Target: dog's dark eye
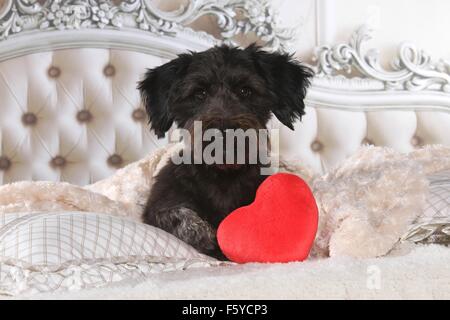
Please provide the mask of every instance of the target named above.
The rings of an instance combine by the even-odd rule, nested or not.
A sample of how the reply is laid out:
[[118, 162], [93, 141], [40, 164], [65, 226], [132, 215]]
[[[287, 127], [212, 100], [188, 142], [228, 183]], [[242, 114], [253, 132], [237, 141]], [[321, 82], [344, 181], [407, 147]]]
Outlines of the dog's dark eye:
[[247, 87], [243, 87], [239, 89], [239, 95], [243, 97], [247, 97], [251, 96], [252, 92], [253, 91], [249, 88]]
[[202, 101], [203, 100], [207, 97], [207, 91], [204, 89], [199, 89], [195, 91], [194, 94], [195, 99]]

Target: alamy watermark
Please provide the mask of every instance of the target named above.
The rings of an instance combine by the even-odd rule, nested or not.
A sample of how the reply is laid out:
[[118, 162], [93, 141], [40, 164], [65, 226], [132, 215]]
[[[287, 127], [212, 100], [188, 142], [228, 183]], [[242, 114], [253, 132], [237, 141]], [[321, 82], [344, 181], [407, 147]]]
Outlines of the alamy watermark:
[[372, 290], [380, 290], [381, 288], [381, 270], [378, 266], [374, 265], [369, 265], [367, 268], [367, 274], [366, 285], [367, 289]]
[[279, 129], [255, 129], [251, 128], [247, 129], [229, 129], [221, 130], [214, 128], [203, 129], [202, 121], [194, 121], [193, 130], [179, 128], [176, 133], [172, 132], [169, 136], [170, 142], [175, 142], [181, 139], [185, 145], [182, 153], [175, 153], [171, 156], [171, 160], [175, 165], [183, 164], [232, 165], [257, 164], [261, 165], [260, 171], [262, 175], [270, 175], [277, 171], [279, 167]]

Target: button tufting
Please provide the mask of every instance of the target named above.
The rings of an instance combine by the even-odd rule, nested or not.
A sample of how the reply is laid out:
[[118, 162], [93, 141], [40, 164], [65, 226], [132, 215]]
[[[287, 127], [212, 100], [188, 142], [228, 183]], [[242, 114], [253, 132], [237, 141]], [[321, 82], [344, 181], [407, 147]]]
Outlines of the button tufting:
[[22, 114], [22, 123], [27, 126], [32, 126], [36, 124], [38, 119], [37, 120], [37, 116], [33, 113], [29, 112]]
[[323, 145], [322, 143], [318, 141], [314, 141], [311, 145], [311, 149], [315, 152], [318, 152], [322, 150], [323, 149]]
[[10, 159], [5, 156], [0, 156], [0, 170], [4, 171], [8, 170], [11, 166], [11, 162]]
[[117, 154], [113, 154], [107, 159], [107, 163], [111, 166], [116, 167], [120, 167], [122, 165], [123, 161], [122, 157], [121, 156]]
[[55, 168], [57, 168], [64, 167], [66, 164], [66, 159], [64, 157], [57, 155], [59, 156], [55, 156], [50, 162], [50, 165]]
[[51, 78], [56, 78], [60, 76], [61, 72], [61, 71], [58, 67], [54, 66], [51, 66], [48, 70], [48, 76]]
[[92, 120], [92, 115], [90, 111], [85, 109], [79, 111], [76, 116], [77, 120], [82, 123], [89, 122]]
[[419, 147], [423, 145], [423, 142], [421, 138], [417, 136], [413, 136], [411, 140], [411, 142], [412, 146], [417, 147]]
[[109, 64], [106, 66], [105, 67], [103, 71], [104, 75], [108, 77], [111, 77], [115, 75], [115, 69], [113, 65]]
[[368, 138], [364, 138], [361, 143], [363, 144], [361, 145], [373, 145], [371, 146], [375, 145], [373, 141]]
[[143, 121], [145, 119], [146, 115], [145, 111], [144, 110], [139, 108], [140, 109], [135, 109], [132, 114], [132, 118], [136, 121]]

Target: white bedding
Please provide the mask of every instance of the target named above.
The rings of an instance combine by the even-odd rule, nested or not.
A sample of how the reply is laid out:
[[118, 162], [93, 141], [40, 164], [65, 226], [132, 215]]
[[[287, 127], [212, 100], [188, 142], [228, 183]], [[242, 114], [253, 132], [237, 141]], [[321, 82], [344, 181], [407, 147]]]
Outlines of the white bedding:
[[80, 212], [60, 212], [62, 213], [5, 214], [0, 221], [0, 251], [2, 255], [0, 263], [0, 298], [5, 299], [9, 295], [15, 298], [48, 299], [270, 299], [356, 299], [360, 298], [405, 299], [438, 299], [450, 298], [450, 248], [440, 245], [415, 245], [410, 242], [400, 243], [387, 257], [367, 259], [361, 259], [345, 257], [311, 258], [307, 261], [284, 264], [250, 264], [240, 265], [220, 262], [202, 255], [176, 238], [159, 229], [124, 218], [103, 214]]
[[[40, 294], [29, 297], [33, 299], [182, 299], [186, 298], [197, 299], [370, 299], [450, 299], [450, 248], [437, 245], [416, 246], [406, 255], [369, 259], [362, 259], [335, 257], [312, 261], [284, 264], [252, 264], [232, 266], [223, 266], [155, 274], [144, 280], [129, 280], [103, 288], [57, 293]], [[15, 298], [28, 298], [25, 296], [19, 296]]]
[[[84, 289], [74, 295], [89, 295], [89, 289], [121, 284], [126, 286], [120, 295], [112, 294], [111, 298], [132, 296], [138, 298], [173, 298], [177, 297], [224, 298], [254, 297], [275, 298], [279, 295], [293, 298], [318, 297], [356, 298], [359, 294], [368, 297], [403, 297], [404, 290], [417, 290], [404, 297], [439, 297], [448, 295], [450, 258], [447, 247], [435, 247], [425, 248], [402, 257], [371, 258], [377, 256], [390, 255], [401, 235], [425, 207], [428, 182], [426, 174], [450, 168], [449, 149], [436, 146], [423, 149], [409, 155], [404, 155], [382, 148], [365, 148], [327, 175], [312, 180], [314, 194], [321, 208], [321, 222], [314, 246], [323, 251], [313, 249], [309, 262], [283, 265], [254, 265], [236, 266], [230, 263], [222, 263], [198, 253], [191, 247], [161, 230], [141, 223], [128, 209], [136, 214], [142, 209], [140, 199], [149, 190], [153, 169], [162, 163], [157, 156], [142, 160], [125, 168], [111, 178], [85, 189], [65, 184], [33, 182], [23, 182], [0, 187], [0, 294], [20, 297], [55, 292], [65, 297], [64, 290]], [[368, 291], [366, 284], [372, 264], [379, 265], [382, 279], [390, 279], [386, 287]], [[108, 296], [111, 288], [106, 289], [91, 298]], [[448, 198], [439, 191], [440, 199], [446, 202]], [[130, 289], [132, 283], [139, 284], [138, 289]], [[82, 212], [71, 211], [72, 207]], [[176, 292], [165, 289], [172, 287]]]

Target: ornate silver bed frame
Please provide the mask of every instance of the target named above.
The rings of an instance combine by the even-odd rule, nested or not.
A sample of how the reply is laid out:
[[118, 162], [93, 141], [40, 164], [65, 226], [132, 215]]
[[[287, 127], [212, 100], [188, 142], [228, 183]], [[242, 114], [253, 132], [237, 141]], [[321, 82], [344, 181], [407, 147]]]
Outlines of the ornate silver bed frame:
[[[85, 46], [90, 47], [124, 48], [129, 49], [131, 45], [137, 51], [153, 53], [159, 50], [164, 50], [164, 42], [158, 47], [149, 46], [149, 37], [154, 36], [177, 37], [180, 52], [196, 43], [198, 47], [223, 43], [234, 43], [234, 37], [239, 34], [255, 33], [258, 38], [265, 42], [266, 46], [275, 50], [284, 50], [294, 34], [290, 29], [279, 28], [267, 0], [194, 0], [172, 12], [161, 11], [148, 0], [125, 0], [120, 2], [108, 0], [53, 0], [49, 1], [25, 0], [7, 0], [0, 14], [0, 40], [9, 39], [9, 45], [0, 47], [0, 60], [27, 53], [40, 48], [55, 49]], [[188, 25], [205, 15], [215, 15], [222, 39], [217, 39], [205, 32], [194, 31]], [[31, 37], [14, 37], [21, 33], [26, 33]]]
[[382, 67], [379, 60], [379, 53], [377, 49], [366, 49], [365, 45], [372, 37], [373, 31], [368, 25], [363, 25], [353, 33], [348, 43], [331, 46], [321, 46], [316, 48], [314, 58], [316, 75], [313, 89], [308, 96], [311, 102], [318, 105], [337, 105], [341, 108], [365, 108], [373, 110], [375, 106], [386, 105], [401, 109], [404, 105], [413, 105], [416, 110], [422, 110], [425, 106], [427, 110], [436, 110], [450, 112], [450, 62], [442, 59], [438, 61], [432, 60], [431, 56], [411, 43], [400, 44], [398, 56], [394, 58], [391, 64], [393, 70], [387, 70]]
[[[222, 43], [236, 44], [236, 35], [254, 33], [264, 44], [267, 49], [272, 50], [288, 51], [295, 36], [295, 30], [280, 27], [268, 0], [191, 0], [187, 5], [170, 12], [163, 11], [154, 6], [149, 0], [124, 0], [119, 2], [110, 0], [6, 0], [0, 12], [0, 41], [0, 61], [44, 49], [50, 50], [75, 47], [99, 47], [132, 49], [146, 53], [170, 55], [175, 51], [183, 51], [187, 49], [200, 49]], [[323, 46], [316, 48], [313, 67], [316, 71], [315, 88], [309, 95], [311, 102], [318, 104], [322, 101], [339, 104], [339, 95], [335, 95], [331, 92], [326, 93], [320, 88], [331, 88], [361, 92], [369, 92], [374, 94], [373, 105], [379, 105], [385, 102], [376, 92], [390, 93], [388, 99], [403, 103], [409, 99], [403, 94], [407, 92], [410, 100], [416, 105], [440, 105], [447, 111], [450, 106], [450, 62], [445, 60], [433, 61], [428, 54], [408, 42], [401, 45], [398, 56], [392, 62], [393, 71], [387, 71], [380, 66], [377, 49], [365, 50], [364, 45], [371, 38], [373, 30], [365, 24], [353, 33], [348, 44], [340, 44], [333, 46]], [[191, 29], [188, 25], [205, 15], [211, 15], [216, 17], [221, 39], [215, 38], [208, 33]], [[353, 104], [360, 106], [367, 104], [355, 95], [353, 103], [346, 99], [345, 103], [350, 109]], [[178, 38], [176, 42], [167, 41], [174, 37]], [[156, 36], [158, 41], [151, 41]], [[360, 74], [354, 77], [355, 72]]]

